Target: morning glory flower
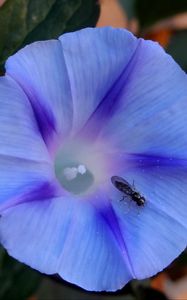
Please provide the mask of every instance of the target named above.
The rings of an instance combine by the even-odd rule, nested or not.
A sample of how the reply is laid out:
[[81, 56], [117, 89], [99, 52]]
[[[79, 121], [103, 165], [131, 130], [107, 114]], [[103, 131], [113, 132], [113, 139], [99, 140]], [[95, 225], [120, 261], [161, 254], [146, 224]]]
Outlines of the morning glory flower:
[[[100, 28], [102, 29], [87, 29], [62, 35], [60, 39], [33, 43], [9, 58], [6, 64], [6, 75], [0, 78], [0, 238], [2, 244], [13, 257], [46, 274], [58, 274], [65, 280], [78, 285], [88, 290], [113, 291], [122, 287], [130, 280], [134, 278], [140, 279], [152, 276], [163, 269], [185, 249], [187, 238], [187, 133], [187, 76], [173, 60], [158, 44], [135, 37], [124, 29]], [[115, 186], [111, 180], [112, 176], [117, 176], [128, 182], [131, 191], [135, 191], [146, 200], [143, 205], [138, 206], [132, 197]]]

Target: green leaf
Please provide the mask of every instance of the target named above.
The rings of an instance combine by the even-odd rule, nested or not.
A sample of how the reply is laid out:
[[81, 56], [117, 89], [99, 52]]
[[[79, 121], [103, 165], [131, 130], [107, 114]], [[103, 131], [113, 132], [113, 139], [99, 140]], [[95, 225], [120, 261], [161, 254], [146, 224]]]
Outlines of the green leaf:
[[0, 288], [0, 299], [13, 300], [24, 300], [35, 292], [39, 285], [41, 281], [42, 276], [37, 272], [26, 266], [18, 262], [9, 256], [8, 255], [3, 248], [0, 248], [0, 283], [1, 281]]
[[[38, 290], [36, 295], [38, 300], [50, 300], [54, 299], [54, 300], [58, 299], [67, 300], [117, 300], [140, 300], [136, 298], [130, 293], [126, 293], [122, 291], [124, 290], [119, 290], [116, 292], [99, 292], [101, 293], [94, 292], [90, 292], [82, 289], [77, 286], [71, 284], [63, 281], [59, 281], [59, 282], [52, 280], [48, 277], [49, 278], [44, 278], [44, 279]], [[142, 300], [144, 299], [139, 299]]]
[[15, 52], [20, 48], [27, 44], [35, 41], [56, 38], [64, 32], [73, 31], [85, 27], [94, 27], [99, 16], [99, 6], [97, 0], [19, 0], [8, 0], [0, 9], [0, 64], [2, 65], [9, 55], [13, 54]]
[[26, 38], [23, 44], [27, 44], [32, 42], [36, 40], [44, 40], [54, 38], [56, 38], [63, 33], [77, 30], [86, 27], [93, 27], [96, 23], [99, 16], [99, 7], [96, 0], [56, 0], [55, 3], [47, 16], [44, 21], [39, 24]]
[[129, 19], [130, 19], [135, 16], [135, 1], [137, 0], [119, 0], [119, 2], [127, 15]]
[[168, 300], [164, 294], [152, 288], [151, 288], [150, 284], [150, 280], [148, 279], [144, 279], [146, 280], [135, 280], [131, 281], [130, 285], [131, 285], [133, 295], [135, 296], [135, 299], [140, 300]]
[[173, 57], [181, 67], [181, 68], [187, 72], [187, 54], [186, 56], [187, 50], [187, 42], [186, 44], [187, 38], [187, 30], [182, 30], [177, 32], [172, 36], [172, 37], [170, 42], [167, 48], [167, 52], [171, 55], [173, 56]]
[[15, 51], [21, 44], [29, 32], [32, 31], [35, 26], [41, 22], [45, 18], [52, 6], [55, 0], [40, 0], [40, 6], [37, 0], [8, 0], [0, 9], [0, 63], [3, 63], [5, 59]]
[[185, 0], [157, 0], [153, 1], [147, 0], [136, 0], [136, 13], [140, 23], [141, 28], [144, 28], [154, 24], [156, 22], [160, 20], [176, 14], [187, 10], [187, 1]]

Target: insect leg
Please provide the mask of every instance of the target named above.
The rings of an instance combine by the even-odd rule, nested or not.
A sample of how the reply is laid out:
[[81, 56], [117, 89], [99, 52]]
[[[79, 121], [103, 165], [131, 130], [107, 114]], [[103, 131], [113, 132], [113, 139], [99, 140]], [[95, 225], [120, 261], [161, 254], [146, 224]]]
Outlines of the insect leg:
[[127, 195], [123, 195], [122, 199], [119, 201], [122, 201], [126, 199], [124, 198], [129, 198], [129, 197], [128, 193]]
[[124, 195], [120, 201], [123, 201], [125, 199]]
[[134, 182], [134, 178], [133, 180], [133, 184], [132, 185], [134, 189], [135, 187]]

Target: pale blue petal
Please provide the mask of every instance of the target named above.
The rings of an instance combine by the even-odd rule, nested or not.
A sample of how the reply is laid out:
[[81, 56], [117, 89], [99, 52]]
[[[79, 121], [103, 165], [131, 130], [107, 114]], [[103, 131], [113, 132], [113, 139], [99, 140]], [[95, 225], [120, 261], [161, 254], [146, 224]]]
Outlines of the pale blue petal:
[[70, 84], [67, 73], [60, 42], [58, 41], [52, 40], [50, 41], [36, 42], [24, 48], [8, 59], [6, 66], [6, 72], [16, 80], [24, 90], [28, 97], [32, 105], [39, 128], [44, 139], [48, 146], [51, 146], [52, 142], [56, 139], [56, 135], [62, 134], [62, 138], [71, 129], [72, 117], [72, 105]]
[[30, 104], [24, 93], [14, 80], [8, 77], [1, 77], [0, 80], [0, 167], [0, 210], [19, 201], [19, 196], [49, 181], [53, 178], [53, 173], [51, 170], [51, 164], [49, 155], [45, 144], [41, 136], [35, 120], [33, 112]]
[[143, 153], [147, 154], [174, 157], [187, 158], [187, 137], [186, 133], [187, 125], [187, 76], [174, 61], [171, 57], [166, 54], [158, 44], [148, 41], [141, 40], [135, 55], [133, 67], [129, 73], [128, 80], [124, 80], [124, 86], [116, 100], [119, 104], [112, 117], [105, 123], [104, 128], [101, 134], [102, 137], [111, 140], [112, 145], [121, 151], [128, 153]]
[[[152, 155], [171, 158], [186, 158], [187, 139], [185, 133], [186, 121], [185, 117], [187, 88], [186, 76], [166, 54], [155, 43], [138, 40], [125, 30], [108, 29], [88, 29], [65, 35], [60, 38], [61, 44], [57, 41], [37, 43], [25, 48], [10, 59], [7, 64], [7, 72], [18, 81], [28, 96], [33, 108], [37, 122], [45, 142], [49, 143], [54, 134], [69, 132], [72, 124], [75, 132], [85, 124], [82, 133], [86, 132], [95, 137], [100, 133], [103, 138], [111, 141], [111, 149], [124, 152], [130, 160], [130, 154], [136, 154], [140, 156]], [[20, 204], [3, 212], [0, 229], [1, 241], [11, 255], [39, 270], [49, 274], [58, 273], [66, 280], [77, 284], [89, 290], [115, 290], [121, 287], [132, 278], [143, 278], [155, 274], [171, 262], [186, 247], [186, 213], [181, 211], [186, 207], [185, 188], [186, 169], [171, 169], [167, 166], [156, 165], [154, 169], [148, 168], [149, 164], [140, 167], [138, 162], [129, 172], [112, 174], [122, 176], [131, 183], [134, 181], [137, 188], [146, 198], [146, 206], [138, 208], [134, 202], [128, 213], [125, 207], [126, 200], [118, 201], [122, 198], [112, 198], [115, 218], [109, 209], [101, 213], [91, 202], [67, 198], [59, 198], [48, 200]], [[50, 72], [49, 57], [54, 67]], [[51, 178], [45, 170], [46, 179]], [[91, 134], [93, 127], [95, 132]]]
[[[107, 117], [107, 112], [115, 102], [117, 96], [124, 83], [124, 78], [128, 77], [128, 66], [136, 52], [139, 41], [128, 31], [121, 29], [106, 28], [98, 29], [89, 28], [75, 32], [66, 34], [60, 37], [60, 41], [47, 41], [34, 43], [26, 47], [8, 59], [6, 66], [7, 73], [15, 79], [23, 87], [31, 102], [42, 134], [45, 141], [49, 144], [54, 136], [60, 132], [63, 138], [65, 133], [69, 133], [72, 125], [74, 133], [81, 129], [98, 109], [104, 105], [106, 109], [103, 118]], [[117, 88], [114, 89], [117, 83]]]
[[50, 165], [39, 162], [32, 161], [16, 158], [9, 157], [5, 157], [0, 155], [0, 167], [1, 165], [0, 172], [0, 213], [7, 208], [13, 206], [18, 203], [28, 201], [30, 200], [29, 194], [41, 188], [47, 184], [48, 186], [53, 179], [53, 173], [51, 169]]
[[22, 90], [16, 82], [10, 78], [6, 76], [7, 77], [0, 77], [0, 155], [4, 155], [9, 156], [31, 160], [49, 162], [49, 155], [44, 142], [41, 136], [33, 113], [32, 108], [28, 99]]
[[[136, 50], [139, 41], [129, 32], [123, 29], [103, 28], [92, 29], [92, 28], [86, 29], [71, 33], [65, 34], [59, 38], [61, 42], [66, 65], [71, 87], [72, 98], [74, 110], [74, 129], [77, 131], [90, 118], [105, 100], [107, 94], [110, 95], [113, 88], [123, 74], [129, 72], [125, 72], [131, 58]], [[115, 101], [116, 95], [112, 95], [111, 99], [106, 104], [105, 109], [110, 108], [111, 104]], [[103, 116], [103, 122], [105, 122], [105, 118]], [[106, 111], [105, 116], [108, 115]]]
[[125, 240], [133, 270], [134, 276], [139, 279], [149, 277], [160, 271], [173, 261], [185, 248], [187, 243], [186, 235], [187, 225], [187, 200], [186, 196], [187, 190], [187, 175], [186, 168], [182, 167], [174, 168], [168, 166], [162, 167], [156, 166], [154, 167], [135, 169], [130, 170], [125, 173], [118, 174], [128, 181], [132, 186], [133, 182], [137, 191], [146, 198], [145, 205], [138, 207], [136, 203], [131, 200], [131, 198], [126, 198], [121, 202], [122, 194], [117, 192], [115, 188], [113, 188], [114, 197], [112, 203], [118, 219], [122, 234]]
[[0, 235], [1, 241], [10, 254], [19, 260], [42, 272], [49, 274], [53, 274], [58, 273], [65, 280], [76, 284], [88, 290], [108, 290], [112, 291], [120, 288], [132, 278], [131, 272], [128, 269], [118, 243], [112, 231], [105, 220], [100, 213], [90, 202], [86, 202], [82, 199], [73, 199], [67, 196], [64, 198], [54, 198], [50, 200], [40, 201], [34, 201], [31, 203], [24, 203], [6, 211], [0, 220]]

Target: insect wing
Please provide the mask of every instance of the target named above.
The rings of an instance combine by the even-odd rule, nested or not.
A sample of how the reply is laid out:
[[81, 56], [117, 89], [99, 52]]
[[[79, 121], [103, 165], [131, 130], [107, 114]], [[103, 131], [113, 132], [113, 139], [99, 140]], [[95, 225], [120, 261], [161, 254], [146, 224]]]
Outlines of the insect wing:
[[[121, 191], [127, 194], [131, 194], [133, 190], [133, 188], [126, 180], [121, 177], [117, 176], [112, 176], [111, 179], [112, 182], [115, 187]], [[119, 189], [119, 185], [121, 185], [121, 186]]]

